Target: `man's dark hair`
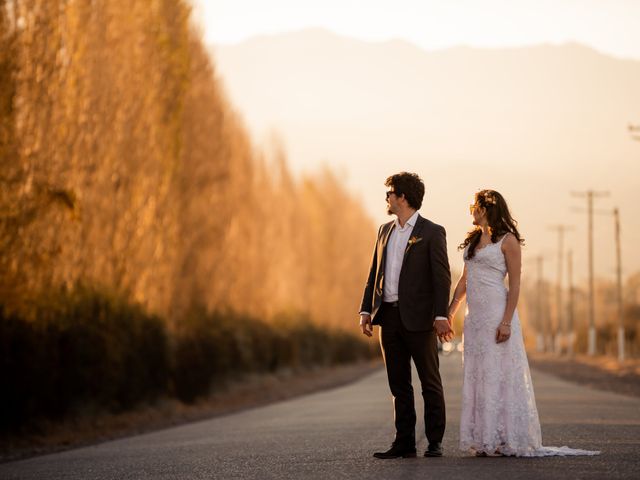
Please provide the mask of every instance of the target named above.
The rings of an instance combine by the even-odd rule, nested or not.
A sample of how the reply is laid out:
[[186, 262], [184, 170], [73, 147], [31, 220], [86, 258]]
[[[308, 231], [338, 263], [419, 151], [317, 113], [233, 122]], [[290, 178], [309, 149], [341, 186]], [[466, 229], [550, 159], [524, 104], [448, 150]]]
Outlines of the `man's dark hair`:
[[402, 172], [386, 178], [385, 186], [392, 188], [396, 195], [399, 196], [404, 195], [404, 196], [410, 207], [418, 211], [421, 207], [425, 192], [425, 187], [423, 182], [416, 173]]

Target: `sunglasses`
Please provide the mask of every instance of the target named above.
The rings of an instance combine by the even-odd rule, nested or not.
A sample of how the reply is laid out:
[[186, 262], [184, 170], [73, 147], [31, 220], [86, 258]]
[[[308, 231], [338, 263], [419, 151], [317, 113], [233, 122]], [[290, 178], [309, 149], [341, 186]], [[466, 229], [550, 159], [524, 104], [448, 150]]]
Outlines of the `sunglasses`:
[[475, 204], [472, 204], [469, 206], [470, 210], [470, 214], [473, 214], [476, 208], [477, 208], [479, 207]]
[[387, 191], [386, 194], [386, 199], [388, 200], [391, 194], [393, 194], [397, 196], [397, 193], [395, 191], [391, 190], [392, 191]]

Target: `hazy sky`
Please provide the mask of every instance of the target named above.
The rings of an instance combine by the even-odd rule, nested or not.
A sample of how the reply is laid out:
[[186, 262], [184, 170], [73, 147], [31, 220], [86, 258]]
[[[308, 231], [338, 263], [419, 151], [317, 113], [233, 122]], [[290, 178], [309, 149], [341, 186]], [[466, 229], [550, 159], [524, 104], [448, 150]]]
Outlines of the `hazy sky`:
[[457, 45], [484, 47], [501, 47], [548, 43], [579, 42], [611, 55], [640, 59], [640, 0], [321, 0], [193, 0], [196, 16], [199, 20], [207, 43], [224, 44], [236, 43], [255, 35], [278, 33], [310, 27], [323, 27], [341, 34], [365, 40], [384, 40], [392, 38], [402, 38], [428, 49], [437, 49]]
[[[422, 213], [448, 226], [452, 264], [459, 268], [457, 242], [469, 228], [467, 206], [474, 191], [490, 186], [508, 194], [528, 242], [529, 252], [555, 258], [557, 235], [548, 229], [551, 224], [570, 223], [577, 228], [573, 234], [576, 279], [586, 275], [586, 219], [571, 213], [569, 207], [586, 204], [569, 196], [569, 191], [595, 187], [612, 191], [611, 198], [596, 203], [599, 208], [620, 207], [623, 225], [623, 251], [626, 275], [639, 270], [640, 260], [632, 252], [640, 240], [640, 228], [632, 221], [637, 201], [638, 143], [630, 140], [626, 123], [639, 121], [635, 62], [614, 62], [579, 46], [559, 49], [579, 56], [576, 66], [599, 74], [576, 77], [569, 66], [528, 80], [512, 70], [515, 58], [500, 67], [506, 78], [521, 78], [514, 85], [500, 81], [500, 76], [480, 75], [477, 82], [464, 83], [464, 71], [450, 71], [457, 80], [451, 85], [428, 72], [418, 77], [414, 49], [394, 49], [394, 62], [414, 77], [397, 82], [403, 86], [380, 101], [375, 95], [397, 81], [393, 72], [366, 71], [382, 84], [347, 76], [366, 66], [366, 61], [353, 67], [348, 56], [329, 55], [307, 62], [297, 57], [293, 65], [286, 46], [276, 43], [284, 51], [267, 56], [253, 44], [216, 50], [216, 63], [232, 103], [241, 112], [257, 145], [265, 141], [265, 133], [275, 130], [284, 143], [293, 173], [314, 171], [322, 165], [330, 165], [363, 203], [377, 224], [388, 220], [383, 207], [383, 179], [388, 173], [385, 161], [401, 154], [403, 169], [427, 174], [430, 202]], [[206, 43], [217, 45], [234, 44], [262, 34], [276, 34], [318, 27], [367, 42], [401, 38], [429, 50], [461, 45], [498, 48], [577, 42], [609, 55], [640, 60], [640, 0], [483, 0], [321, 0], [262, 0], [193, 0]], [[614, 269], [612, 219], [597, 217], [596, 222], [596, 274], [612, 277]], [[527, 182], [515, 187], [511, 178], [516, 170]], [[481, 179], [471, 166], [479, 162], [487, 165]], [[541, 187], [546, 193], [536, 205], [529, 202]], [[493, 106], [490, 97], [472, 96], [476, 91], [492, 92], [496, 99]], [[419, 102], [403, 98], [402, 93], [419, 92]], [[466, 133], [461, 143], [458, 129], [481, 124]], [[504, 168], [512, 158], [518, 158], [518, 169]], [[487, 52], [457, 53], [481, 58], [486, 58]], [[465, 84], [465, 95], [454, 94], [455, 86]], [[547, 91], [552, 78], [565, 80]], [[523, 87], [537, 93], [519, 97]], [[416, 78], [433, 87], [424, 91]], [[548, 65], [531, 56], [532, 65]], [[585, 110], [581, 97], [593, 100]], [[297, 35], [295, 46], [300, 47], [304, 35]], [[381, 44], [377, 51], [399, 47]], [[343, 38], [348, 50], [356, 42]], [[502, 86], [483, 83], [490, 77]], [[419, 120], [398, 125], [416, 115]], [[328, 33], [315, 31], [315, 40]], [[510, 98], [520, 101], [519, 107], [509, 102]], [[314, 112], [311, 119], [305, 118], [304, 112]], [[548, 276], [556, 269], [545, 267]], [[533, 136], [527, 125], [537, 128]], [[504, 124], [502, 114], [512, 119]], [[588, 108], [598, 108], [596, 116]], [[424, 69], [433, 64], [421, 62]]]

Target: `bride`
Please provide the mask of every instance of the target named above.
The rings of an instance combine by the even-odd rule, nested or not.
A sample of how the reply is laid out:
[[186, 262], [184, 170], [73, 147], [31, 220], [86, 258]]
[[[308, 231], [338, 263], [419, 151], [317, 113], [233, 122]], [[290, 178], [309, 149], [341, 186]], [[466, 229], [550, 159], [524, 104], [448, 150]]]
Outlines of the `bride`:
[[[460, 246], [463, 250], [464, 270], [455, 290], [448, 314], [451, 321], [463, 299], [467, 297], [468, 311], [464, 323], [463, 391], [460, 430], [460, 448], [482, 456], [504, 455], [510, 456], [595, 455], [600, 452], [573, 449], [566, 447], [543, 447], [541, 441], [541, 432], [528, 363], [524, 347], [520, 322], [516, 308], [519, 295], [522, 239], [516, 227], [517, 223], [511, 216], [504, 198], [495, 190], [483, 190], [475, 194], [475, 202], [470, 208], [475, 227]], [[505, 287], [504, 279], [507, 274], [509, 289]]]

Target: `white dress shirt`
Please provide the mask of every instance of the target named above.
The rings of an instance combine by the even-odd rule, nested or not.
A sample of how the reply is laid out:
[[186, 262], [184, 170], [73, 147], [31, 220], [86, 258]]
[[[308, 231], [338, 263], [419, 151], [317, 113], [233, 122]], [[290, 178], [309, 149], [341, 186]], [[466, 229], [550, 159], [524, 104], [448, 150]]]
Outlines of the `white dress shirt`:
[[[396, 217], [395, 223], [390, 235], [386, 248], [386, 254], [383, 293], [383, 302], [393, 302], [398, 301], [398, 291], [399, 279], [406, 247], [418, 217], [417, 210], [405, 223], [403, 228]], [[447, 320], [447, 317], [437, 316], [435, 320]], [[362, 315], [367, 315], [371, 312], [361, 312]]]
[[418, 216], [417, 210], [405, 223], [404, 227], [400, 226], [399, 220], [396, 218], [386, 248], [385, 275], [383, 291], [383, 302], [393, 302], [398, 301], [398, 287], [400, 274], [405, 250]]

